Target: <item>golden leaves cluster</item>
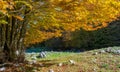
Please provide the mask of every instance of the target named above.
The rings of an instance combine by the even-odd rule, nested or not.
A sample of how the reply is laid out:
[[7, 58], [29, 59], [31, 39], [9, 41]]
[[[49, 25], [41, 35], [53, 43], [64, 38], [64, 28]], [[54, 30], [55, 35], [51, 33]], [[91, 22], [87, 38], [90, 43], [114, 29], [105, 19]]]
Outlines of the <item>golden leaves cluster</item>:
[[0, 0], [0, 12], [4, 13], [2, 14], [7, 14], [8, 10], [7, 12], [7, 9], [15, 9], [13, 8], [14, 2], [11, 0], [8, 1]]
[[[77, 28], [80, 29], [79, 27], [80, 27], [87, 30], [95, 30], [101, 28], [106, 27], [108, 23], [116, 19], [117, 19], [117, 18], [120, 14], [120, 1], [118, 0], [69, 0], [68, 2], [64, 2], [64, 0], [61, 0], [58, 4], [62, 9], [61, 14], [63, 15], [59, 15], [59, 19], [61, 17], [63, 20], [63, 24], [67, 24], [71, 26], [71, 23], [77, 30]], [[66, 22], [67, 21], [69, 22]]]
[[[41, 41], [46, 39], [50, 38], [56, 36], [61, 36], [61, 32], [64, 31], [75, 31], [76, 29], [80, 29], [82, 28], [86, 30], [96, 30], [100, 28], [106, 27], [109, 23], [110, 22], [117, 19], [120, 15], [120, 1], [118, 0], [45, 0], [47, 1], [39, 2], [35, 2], [33, 5], [34, 10], [34, 14], [32, 15], [31, 16], [31, 20], [30, 24], [33, 24], [33, 26], [37, 25], [37, 29], [36, 27], [35, 29], [41, 32], [38, 32], [36, 31], [38, 34], [37, 36], [36, 34], [36, 38], [34, 38], [35, 37], [34, 33], [33, 33], [35, 30], [28, 33], [29, 35], [33, 34], [33, 36], [31, 39], [31, 42], [33, 38], [33, 41], [32, 43]], [[28, 41], [30, 37], [27, 37], [27, 39]], [[46, 37], [49, 33], [50, 36]], [[33, 23], [36, 21], [36, 24]], [[35, 41], [34, 39], [38, 39]], [[43, 40], [42, 38], [43, 36]]]

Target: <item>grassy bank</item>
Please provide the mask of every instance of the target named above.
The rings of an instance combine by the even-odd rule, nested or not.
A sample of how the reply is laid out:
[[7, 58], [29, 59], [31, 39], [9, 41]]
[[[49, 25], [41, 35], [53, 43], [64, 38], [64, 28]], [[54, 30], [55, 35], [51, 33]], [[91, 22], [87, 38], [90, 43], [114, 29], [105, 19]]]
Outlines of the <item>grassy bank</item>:
[[[47, 72], [51, 69], [55, 71], [53, 72], [120, 72], [120, 54], [116, 54], [111, 52], [111, 53], [108, 52], [100, 53], [101, 50], [106, 50], [106, 48], [102, 48], [104, 49], [92, 50], [90, 51], [77, 53], [73, 52], [56, 52], [50, 51], [52, 52], [47, 52], [47, 57], [45, 58], [37, 58], [35, 64], [32, 65], [33, 68], [31, 72], [33, 71], [34, 72], [36, 71], [41, 72]], [[112, 50], [120, 50], [120, 47], [111, 47]], [[76, 64], [71, 64], [69, 60], [73, 60], [75, 63]], [[32, 61], [32, 59], [30, 58], [27, 59]], [[61, 65], [59, 67], [59, 64], [63, 64]], [[35, 54], [38, 55], [38, 53]]]

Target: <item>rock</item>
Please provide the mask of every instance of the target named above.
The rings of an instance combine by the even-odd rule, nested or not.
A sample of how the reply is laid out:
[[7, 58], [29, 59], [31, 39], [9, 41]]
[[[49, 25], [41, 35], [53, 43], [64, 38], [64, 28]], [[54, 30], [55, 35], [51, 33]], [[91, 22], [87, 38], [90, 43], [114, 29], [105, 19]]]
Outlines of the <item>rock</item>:
[[93, 72], [98, 72], [96, 67], [94, 67], [93, 70]]
[[96, 68], [92, 69], [95, 71], [96, 71]]
[[106, 52], [110, 53], [111, 51], [112, 53], [112, 48], [110, 47], [109, 46], [106, 50]]
[[103, 50], [100, 50], [100, 53], [105, 53], [107, 51]]
[[17, 56], [19, 55], [19, 51], [18, 50], [15, 52]]
[[68, 61], [72, 64], [75, 64], [75, 61], [74, 60], [70, 60]]
[[51, 69], [47, 72], [55, 72], [53, 71], [55, 70]]
[[116, 53], [116, 50], [112, 50], [112, 53]]
[[96, 52], [92, 55], [97, 55], [99, 53], [97, 52]]
[[39, 56], [38, 57], [42, 58], [46, 58], [46, 52], [40, 52]]
[[120, 50], [116, 50], [114, 53], [116, 54], [120, 54]]
[[117, 53], [120, 54], [120, 50], [117, 50]]
[[59, 63], [58, 66], [62, 66], [63, 64], [64, 63]]
[[6, 69], [7, 68], [4, 67], [0, 68], [0, 71], [5, 71]]

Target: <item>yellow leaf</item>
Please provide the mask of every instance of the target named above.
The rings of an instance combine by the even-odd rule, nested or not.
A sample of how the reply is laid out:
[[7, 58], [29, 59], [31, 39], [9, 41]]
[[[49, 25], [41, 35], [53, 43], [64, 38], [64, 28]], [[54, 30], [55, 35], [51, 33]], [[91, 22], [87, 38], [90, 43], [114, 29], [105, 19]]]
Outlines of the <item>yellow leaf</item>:
[[22, 21], [23, 20], [24, 20], [22, 17], [18, 16], [13, 16], [16, 18]]

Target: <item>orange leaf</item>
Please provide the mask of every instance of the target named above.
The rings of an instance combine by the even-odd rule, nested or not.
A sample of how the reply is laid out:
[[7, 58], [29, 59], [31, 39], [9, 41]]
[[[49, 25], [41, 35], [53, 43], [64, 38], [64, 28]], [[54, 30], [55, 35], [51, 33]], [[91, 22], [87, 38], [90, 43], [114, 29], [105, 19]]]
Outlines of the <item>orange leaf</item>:
[[24, 19], [22, 17], [18, 16], [13, 16], [16, 18], [22, 21]]

